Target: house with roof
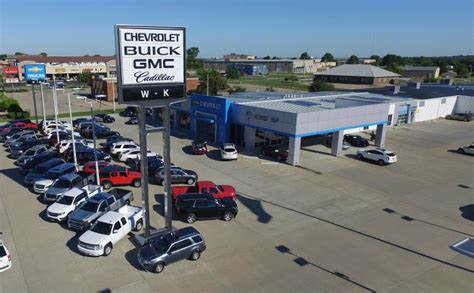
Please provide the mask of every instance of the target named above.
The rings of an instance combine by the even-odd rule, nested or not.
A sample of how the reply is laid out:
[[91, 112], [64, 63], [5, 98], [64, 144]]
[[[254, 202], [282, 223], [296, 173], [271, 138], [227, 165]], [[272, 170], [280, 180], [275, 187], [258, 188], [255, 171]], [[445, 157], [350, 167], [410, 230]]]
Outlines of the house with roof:
[[417, 66], [407, 65], [403, 67], [402, 68], [404, 77], [419, 79], [438, 78], [440, 74], [440, 68], [436, 66]]
[[379, 85], [383, 85], [388, 84], [392, 81], [401, 77], [399, 74], [368, 64], [344, 64], [339, 66], [320, 72], [314, 74], [314, 79], [332, 83], [358, 84]]

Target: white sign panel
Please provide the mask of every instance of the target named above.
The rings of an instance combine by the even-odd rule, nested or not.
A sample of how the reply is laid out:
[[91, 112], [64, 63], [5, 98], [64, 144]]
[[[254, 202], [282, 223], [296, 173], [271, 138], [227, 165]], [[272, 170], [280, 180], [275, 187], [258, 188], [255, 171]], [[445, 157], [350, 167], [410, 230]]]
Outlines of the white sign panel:
[[121, 28], [119, 33], [120, 35], [121, 67], [122, 85], [173, 83], [184, 83], [184, 41], [184, 30], [145, 29]]

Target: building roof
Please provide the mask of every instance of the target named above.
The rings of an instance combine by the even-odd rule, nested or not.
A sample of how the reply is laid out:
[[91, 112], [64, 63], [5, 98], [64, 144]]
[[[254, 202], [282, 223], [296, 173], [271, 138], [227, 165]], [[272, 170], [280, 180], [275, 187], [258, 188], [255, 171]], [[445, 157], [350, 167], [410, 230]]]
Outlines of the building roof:
[[421, 84], [419, 90], [412, 86], [401, 86], [399, 92], [396, 94], [394, 94], [390, 87], [376, 88], [369, 88], [361, 90], [362, 91], [378, 94], [391, 97], [405, 97], [422, 100], [427, 99], [461, 95], [468, 96], [474, 96], [474, 86], [470, 85], [460, 85], [426, 84]]
[[440, 68], [436, 66], [417, 66], [407, 65], [402, 67], [403, 70], [416, 71], [435, 71]]
[[52, 56], [30, 55], [21, 55], [16, 57], [19, 62], [26, 61], [33, 61], [39, 63], [76, 63], [97, 62], [107, 62], [113, 60], [115, 60], [115, 56]]
[[[254, 107], [290, 113], [303, 113], [328, 110], [336, 108], [336, 100], [339, 99], [350, 100], [373, 104], [382, 103], [402, 101], [408, 99], [402, 96], [393, 97], [363, 92], [365, 93], [347, 92], [320, 92], [316, 93], [312, 93], [296, 96], [285, 97], [285, 93], [271, 93], [275, 95], [269, 99], [264, 100], [260, 99], [245, 101], [240, 100], [236, 103]], [[256, 95], [261, 93], [249, 93]], [[280, 94], [279, 98], [276, 97]]]
[[399, 77], [400, 75], [396, 73], [388, 71], [379, 67], [367, 64], [345, 64], [320, 72], [314, 74], [317, 75], [343, 76], [369, 77], [377, 78], [380, 77]]

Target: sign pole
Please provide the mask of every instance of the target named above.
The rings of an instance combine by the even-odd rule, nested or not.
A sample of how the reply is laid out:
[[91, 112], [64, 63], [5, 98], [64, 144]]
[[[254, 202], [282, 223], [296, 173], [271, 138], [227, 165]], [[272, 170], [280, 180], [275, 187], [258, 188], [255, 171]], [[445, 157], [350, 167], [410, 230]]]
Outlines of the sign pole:
[[144, 212], [145, 226], [144, 233], [145, 237], [149, 237], [151, 229], [150, 220], [149, 195], [148, 185], [149, 183], [148, 171], [147, 148], [147, 143], [146, 120], [146, 107], [142, 105], [137, 107], [138, 112], [139, 126], [139, 132], [140, 154], [140, 166], [142, 182], [141, 181], [142, 200], [142, 204]]
[[[74, 131], [72, 127], [71, 129], [71, 135], [73, 150], [74, 164], [75, 162], [76, 167], [78, 166], [77, 161], [77, 157], [75, 143]], [[68, 93], [68, 95], [69, 113], [71, 126], [73, 125], [72, 114], [71, 104], [70, 97], [70, 93]]]
[[163, 133], [163, 151], [165, 180], [164, 185], [164, 200], [165, 228], [170, 230], [172, 230], [172, 209], [171, 186], [171, 173], [170, 175], [171, 167], [171, 161], [170, 157], [171, 153], [170, 148], [170, 106], [168, 103], [164, 108], [164, 125], [163, 125], [165, 129]]
[[55, 115], [56, 133], [57, 141], [58, 145], [60, 143], [59, 139], [58, 122], [58, 106], [57, 97], [56, 86], [56, 82], [53, 74], [53, 98]]
[[113, 84], [112, 89], [113, 105], [113, 111], [115, 115], [116, 112], [116, 108], [115, 93], [115, 86], [113, 83], [112, 86]]
[[42, 109], [43, 117], [43, 121], [46, 121], [46, 115], [45, 108], [44, 97], [43, 84], [44, 83], [40, 82], [40, 91], [41, 99]]
[[36, 124], [39, 124], [38, 120], [37, 107], [36, 102], [35, 87], [35, 83], [32, 83], [32, 90], [33, 102], [34, 106], [35, 118]]
[[97, 156], [96, 141], [95, 126], [95, 122], [93, 114], [93, 105], [91, 102], [90, 105], [91, 116], [92, 126], [93, 143], [94, 147], [94, 155], [96, 174], [96, 184], [99, 185], [100, 185], [99, 169], [98, 164]]

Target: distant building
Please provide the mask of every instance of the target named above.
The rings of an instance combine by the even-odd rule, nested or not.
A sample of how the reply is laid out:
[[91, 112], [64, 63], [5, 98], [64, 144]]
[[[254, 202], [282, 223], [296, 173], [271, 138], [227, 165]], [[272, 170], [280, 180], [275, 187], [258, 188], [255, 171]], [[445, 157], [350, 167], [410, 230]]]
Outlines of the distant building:
[[361, 64], [373, 64], [377, 62], [377, 60], [375, 59], [366, 58], [363, 58], [359, 59]]
[[452, 79], [456, 77], [457, 77], [457, 73], [453, 71], [450, 70], [446, 72], [442, 74], [441, 73], [441, 77], [445, 78]]
[[268, 70], [266, 66], [267, 65], [259, 64], [252, 64], [236, 63], [228, 66], [236, 69], [239, 70], [240, 74], [243, 75], [248, 75], [252, 76], [257, 75], [264, 75], [268, 74]]
[[256, 56], [254, 55], [236, 54], [230, 54], [228, 55], [224, 55], [224, 60], [255, 60], [256, 58]]
[[88, 71], [102, 77], [116, 77], [116, 61], [115, 56], [52, 56], [30, 55], [11, 56], [9, 60], [15, 60], [15, 64], [18, 68], [19, 74], [19, 80], [23, 82], [24, 78], [23, 73], [25, 64], [34, 64], [36, 63], [45, 64], [46, 70], [46, 74], [48, 78], [59, 78], [72, 79], [77, 77], [82, 72]]
[[404, 77], [423, 79], [430, 78], [438, 78], [440, 73], [440, 68], [436, 66], [414, 66], [409, 65], [402, 67]]
[[380, 85], [389, 84], [393, 79], [398, 79], [401, 75], [388, 71], [376, 66], [364, 64], [344, 64], [339, 66], [320, 72], [314, 74], [314, 79], [332, 83], [361, 84]]
[[208, 59], [210, 60], [203, 60], [204, 68], [211, 69], [222, 72], [226, 71], [229, 68], [244, 64], [246, 65], [250, 64], [257, 65], [265, 65], [269, 72], [299, 73], [313, 73], [324, 70], [328, 68], [336, 66], [336, 62], [323, 62], [319, 59], [309, 59], [305, 60], [295, 59], [274, 59], [270, 60], [266, 59], [242, 60]]

